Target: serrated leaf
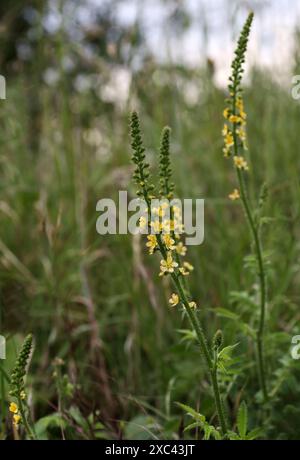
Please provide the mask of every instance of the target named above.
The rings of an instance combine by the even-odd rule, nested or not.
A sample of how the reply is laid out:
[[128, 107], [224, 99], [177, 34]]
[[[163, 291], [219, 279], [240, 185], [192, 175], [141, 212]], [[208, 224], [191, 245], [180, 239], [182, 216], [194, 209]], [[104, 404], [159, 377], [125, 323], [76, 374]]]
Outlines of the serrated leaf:
[[211, 425], [205, 425], [204, 428], [204, 440], [209, 440], [212, 433], [214, 429], [213, 428]]
[[219, 316], [234, 320], [239, 320], [240, 316], [232, 311], [222, 307], [221, 307], [214, 309], [214, 310], [218, 316]]
[[235, 343], [237, 344], [227, 346], [222, 349], [218, 354], [218, 359], [226, 361], [231, 359], [231, 354], [233, 350], [233, 349], [237, 347], [239, 343]]
[[237, 302], [240, 304], [246, 304], [252, 307], [256, 308], [257, 306], [256, 302], [252, 299], [246, 291], [231, 291], [229, 295], [231, 303], [232, 302]]
[[237, 427], [240, 435], [242, 439], [245, 439], [247, 431], [248, 423], [248, 412], [247, 407], [245, 402], [243, 401], [240, 406], [238, 411], [237, 418]]
[[248, 440], [252, 440], [256, 439], [262, 435], [263, 431], [261, 428], [256, 428], [252, 430], [247, 434], [246, 439]]
[[232, 440], [241, 440], [240, 436], [237, 433], [233, 432], [229, 432], [228, 435], [229, 439]]
[[176, 404], [184, 410], [187, 414], [192, 416], [193, 418], [199, 422], [204, 423], [206, 419], [205, 416], [199, 413], [189, 406], [178, 402]]
[[62, 428], [66, 428], [67, 424], [66, 420], [62, 417], [62, 415], [56, 412], [54, 412], [54, 413], [41, 418], [36, 422], [34, 426], [36, 435], [39, 440], [48, 440], [49, 432], [48, 434], [48, 429], [55, 427], [62, 429]]
[[252, 327], [245, 323], [240, 323], [239, 325], [241, 330], [245, 335], [250, 337], [254, 339], [256, 336], [256, 332]]
[[203, 427], [203, 423], [197, 422], [195, 422], [190, 424], [186, 427], [185, 427], [183, 431], [185, 432], [193, 429], [198, 427], [202, 428]]
[[178, 332], [182, 335], [181, 339], [182, 343], [184, 341], [196, 341], [197, 339], [195, 331], [187, 329], [180, 329], [176, 331]]

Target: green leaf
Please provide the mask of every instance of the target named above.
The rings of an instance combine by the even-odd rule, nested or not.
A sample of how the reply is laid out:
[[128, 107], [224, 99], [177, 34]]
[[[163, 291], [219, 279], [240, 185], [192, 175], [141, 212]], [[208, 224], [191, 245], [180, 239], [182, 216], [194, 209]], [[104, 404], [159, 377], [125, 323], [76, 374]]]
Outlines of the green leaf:
[[247, 304], [249, 306], [253, 308], [256, 308], [257, 306], [256, 302], [249, 295], [246, 291], [231, 291], [229, 295], [231, 303], [232, 302], [236, 302], [243, 305]]
[[189, 406], [178, 402], [176, 404], [182, 409], [189, 415], [193, 417], [196, 421], [204, 423], [206, 419], [205, 420], [205, 416], [199, 413]]
[[57, 427], [58, 428], [65, 429], [67, 425], [67, 421], [63, 418], [61, 414], [55, 412], [55, 413], [52, 414], [39, 419], [35, 424], [35, 432], [39, 440], [48, 440], [48, 429]]
[[189, 431], [193, 429], [198, 427], [203, 428], [203, 423], [198, 422], [194, 422], [188, 425], [188, 426], [184, 428], [184, 432]]
[[222, 357], [224, 359], [226, 357], [230, 357], [231, 353], [239, 344], [240, 343], [235, 343], [237, 344], [227, 346], [222, 349], [219, 353], [219, 357]]
[[197, 338], [196, 334], [194, 330], [186, 329], [179, 329], [176, 331], [182, 335], [181, 342], [188, 341], [192, 342], [197, 340]]
[[253, 440], [261, 436], [262, 436], [263, 432], [264, 431], [260, 428], [256, 428], [252, 430], [247, 434], [246, 439], [249, 440]]
[[205, 424], [204, 429], [204, 440], [209, 440], [211, 435], [214, 430], [214, 429], [211, 425]]
[[124, 438], [126, 439], [145, 440], [158, 439], [156, 433], [159, 428], [159, 424], [155, 418], [151, 416], [146, 416], [140, 415], [135, 417], [126, 424], [124, 432]]
[[234, 320], [236, 321], [239, 320], [240, 316], [230, 310], [229, 310], [225, 308], [220, 307], [213, 310], [219, 316]]
[[240, 436], [236, 433], [232, 431], [229, 431], [228, 434], [229, 440], [241, 440]]
[[248, 423], [248, 412], [247, 407], [245, 402], [243, 401], [240, 406], [238, 411], [237, 420], [237, 427], [240, 435], [242, 439], [245, 439], [247, 431]]

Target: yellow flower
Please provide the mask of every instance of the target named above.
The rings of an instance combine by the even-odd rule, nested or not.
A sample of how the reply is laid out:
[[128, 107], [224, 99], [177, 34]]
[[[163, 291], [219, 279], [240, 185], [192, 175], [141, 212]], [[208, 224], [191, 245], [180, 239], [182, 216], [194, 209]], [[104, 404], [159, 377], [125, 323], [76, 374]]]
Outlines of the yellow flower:
[[227, 148], [228, 148], [234, 145], [234, 141], [233, 136], [231, 132], [228, 132], [225, 137], [224, 140], [226, 149]]
[[239, 111], [240, 116], [244, 121], [247, 117], [247, 116], [244, 110], [244, 106], [243, 101], [241, 97], [239, 97], [236, 102], [236, 106]]
[[159, 233], [160, 232], [162, 227], [161, 223], [157, 220], [150, 222], [150, 225], [154, 231], [155, 233]]
[[160, 217], [163, 217], [165, 214], [165, 206], [161, 206], [157, 208], [152, 208], [152, 213]]
[[174, 224], [174, 231], [175, 231], [180, 234], [183, 233], [184, 229], [184, 224], [182, 224], [182, 222], [178, 220], [176, 220]]
[[14, 426], [18, 426], [19, 423], [21, 419], [21, 416], [17, 414], [14, 414], [13, 417], [13, 422]]
[[172, 307], [176, 306], [179, 302], [179, 296], [176, 294], [174, 292], [171, 296], [171, 299], [170, 297], [169, 302]]
[[224, 147], [223, 150], [224, 157], [228, 158], [229, 156], [230, 158], [230, 149], [226, 147]]
[[197, 307], [197, 306], [196, 302], [192, 301], [190, 302], [189, 303], [189, 307], [193, 309], [196, 309]]
[[247, 140], [246, 139], [246, 132], [244, 128], [242, 127], [240, 127], [240, 128], [236, 130], [236, 132], [239, 138], [243, 141]]
[[230, 115], [230, 110], [229, 108], [225, 108], [223, 112], [223, 115], [225, 119], [228, 119]]
[[175, 224], [173, 220], [164, 219], [161, 225], [162, 230], [166, 233], [168, 233], [175, 230]]
[[238, 169], [247, 170], [249, 169], [247, 162], [242, 156], [234, 156], [234, 163], [235, 165]]
[[22, 390], [20, 394], [21, 401], [22, 399], [23, 401], [26, 397], [26, 395], [25, 391]]
[[180, 207], [176, 206], [173, 206], [172, 210], [173, 209], [174, 216], [178, 218], [181, 217], [181, 211]]
[[241, 117], [240, 117], [236, 115], [232, 115], [229, 117], [229, 121], [232, 123], [238, 123], [242, 122], [242, 121]]
[[234, 201], [235, 200], [239, 199], [240, 197], [240, 193], [238, 189], [234, 189], [233, 192], [228, 195], [229, 199]]
[[222, 135], [225, 136], [227, 135], [228, 131], [228, 125], [226, 124], [224, 124], [222, 131]]
[[164, 211], [165, 210], [169, 208], [169, 203], [165, 201], [163, 203], [162, 201], [161, 207]]
[[240, 111], [241, 122], [244, 124], [245, 124], [245, 121], [247, 117], [247, 115], [244, 111]]
[[162, 238], [165, 245], [167, 249], [167, 250], [171, 250], [175, 249], [175, 240], [170, 236], [172, 235], [167, 234], [163, 234]]
[[141, 228], [145, 228], [147, 223], [147, 219], [143, 216], [139, 218], [139, 227]]
[[18, 412], [18, 408], [17, 404], [16, 404], [13, 402], [11, 402], [9, 407], [9, 411], [15, 414]]
[[188, 262], [184, 262], [183, 264], [184, 268], [185, 268], [189, 271], [193, 271], [194, 269], [194, 267]]
[[156, 236], [151, 234], [152, 235], [147, 235], [148, 243], [147, 241], [146, 245], [149, 249], [149, 253], [152, 254], [153, 254], [154, 250], [157, 246], [157, 240]]
[[178, 263], [174, 261], [173, 260], [172, 256], [169, 252], [167, 255], [167, 259], [165, 260], [161, 260], [160, 265], [160, 270], [159, 276], [161, 276], [168, 273], [172, 273], [174, 272], [174, 268], [178, 267]]
[[237, 107], [239, 111], [243, 111], [244, 109], [243, 99], [240, 97], [238, 97], [236, 101], [236, 107]]
[[179, 272], [180, 272], [182, 276], [187, 276], [191, 273], [187, 270], [185, 269], [187, 268], [181, 267], [179, 268]]
[[182, 242], [179, 242], [176, 246], [176, 251], [179, 255], [184, 256], [186, 255], [187, 250], [186, 246], [184, 246]]

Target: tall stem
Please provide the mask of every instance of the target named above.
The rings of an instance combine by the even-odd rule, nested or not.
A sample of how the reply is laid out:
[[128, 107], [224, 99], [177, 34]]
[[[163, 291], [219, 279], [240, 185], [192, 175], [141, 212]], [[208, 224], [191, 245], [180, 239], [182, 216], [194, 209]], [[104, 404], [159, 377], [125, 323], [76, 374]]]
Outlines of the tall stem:
[[20, 397], [18, 397], [18, 402], [23, 423], [26, 431], [30, 439], [32, 440], [36, 439], [35, 435], [28, 422], [24, 407], [23, 403]]
[[[258, 266], [258, 273], [260, 288], [260, 315], [259, 322], [256, 334], [256, 341], [259, 378], [264, 400], [268, 401], [268, 394], [266, 382], [264, 358], [264, 335], [265, 323], [266, 301], [266, 282], [261, 243], [258, 229], [256, 225], [252, 214], [242, 171], [236, 167], [237, 174], [242, 202], [249, 225], [253, 240]], [[234, 156], [238, 156], [239, 152], [236, 128], [236, 123], [233, 123]], [[232, 103], [232, 113], [236, 116], [236, 90], [235, 88]]]
[[[185, 308], [191, 324], [195, 332], [202, 351], [210, 374], [217, 412], [223, 436], [227, 434], [227, 425], [220, 393], [217, 376], [217, 370], [211, 355], [205, 334], [199, 319], [189, 304], [188, 298], [184, 288], [181, 283], [180, 277], [175, 273], [171, 273], [172, 279], [180, 299]], [[146, 185], [145, 177], [141, 160], [138, 164], [138, 170], [140, 178], [142, 194], [147, 206], [149, 224], [151, 216], [151, 203], [148, 195], [148, 191]], [[161, 234], [156, 234], [156, 237], [159, 249], [164, 259], [167, 260], [167, 251], [162, 241]]]
[[181, 300], [184, 305], [191, 324], [195, 332], [202, 351], [204, 355], [207, 366], [209, 371], [212, 384], [216, 407], [217, 412], [222, 433], [224, 436], [227, 432], [227, 425], [226, 418], [224, 413], [222, 401], [217, 377], [217, 370], [212, 359], [205, 334], [199, 319], [193, 310], [189, 305], [189, 303], [183, 288], [180, 281], [176, 275], [172, 273], [172, 278], [176, 288]]
[[268, 401], [268, 394], [265, 375], [264, 352], [264, 333], [265, 325], [266, 303], [266, 282], [261, 243], [257, 227], [256, 226], [250, 209], [247, 196], [244, 185], [244, 182], [240, 171], [238, 170], [238, 176], [239, 184], [243, 206], [245, 211], [254, 242], [254, 246], [258, 265], [258, 274], [260, 286], [260, 315], [259, 322], [256, 334], [256, 340], [258, 363], [259, 378], [264, 400]]
[[[222, 402], [218, 381], [217, 376], [217, 370], [214, 362], [212, 359], [207, 340], [201, 323], [198, 317], [190, 306], [188, 299], [179, 277], [175, 273], [171, 273], [172, 279], [180, 299], [184, 306], [191, 324], [196, 334], [199, 344], [204, 356], [210, 375], [219, 422], [221, 427], [221, 431], [223, 435], [227, 435], [227, 424]], [[161, 239], [161, 234], [156, 235], [159, 248], [165, 260], [167, 255]]]

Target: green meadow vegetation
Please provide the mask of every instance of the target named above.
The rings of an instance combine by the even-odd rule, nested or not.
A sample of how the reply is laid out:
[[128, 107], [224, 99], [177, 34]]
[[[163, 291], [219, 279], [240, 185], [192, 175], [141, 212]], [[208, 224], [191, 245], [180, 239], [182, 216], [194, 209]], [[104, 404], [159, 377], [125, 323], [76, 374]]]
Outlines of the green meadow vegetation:
[[[24, 22], [22, 1], [1, 20], [8, 28], [0, 32], [0, 73], [6, 76], [6, 100], [0, 100], [0, 334], [6, 338], [6, 359], [0, 360], [0, 439], [217, 439], [300, 439], [299, 379], [300, 362], [291, 355], [292, 338], [300, 334], [299, 317], [299, 134], [300, 104], [291, 97], [291, 88], [280, 85], [272, 73], [253, 66], [245, 80], [244, 70], [253, 17], [244, 10], [244, 25], [236, 39], [236, 50], [228, 64], [228, 89], [216, 85], [213, 61], [193, 68], [169, 61], [159, 62], [146, 48], [140, 27], [118, 26], [109, 7], [97, 18], [99, 29], [85, 30], [81, 40], [74, 38], [73, 26], [64, 21], [54, 33], [43, 29], [48, 2], [30, 2], [30, 20]], [[119, 190], [127, 190], [131, 199], [141, 195], [148, 203], [152, 197], [205, 198], [205, 239], [202, 245], [185, 247], [176, 232], [176, 209], [171, 209], [171, 227], [168, 235], [99, 235], [96, 231], [97, 201], [102, 198], [118, 199]], [[131, 74], [127, 97], [108, 98], [111, 81], [121, 68]], [[295, 47], [290, 69], [291, 76], [300, 72], [300, 36], [295, 30]], [[23, 59], [15, 55], [16, 34], [23, 34]], [[31, 55], [24, 51], [30, 42]]]

